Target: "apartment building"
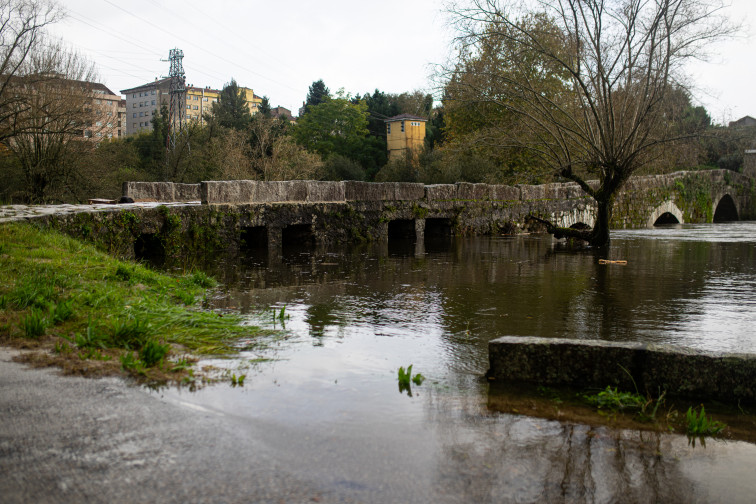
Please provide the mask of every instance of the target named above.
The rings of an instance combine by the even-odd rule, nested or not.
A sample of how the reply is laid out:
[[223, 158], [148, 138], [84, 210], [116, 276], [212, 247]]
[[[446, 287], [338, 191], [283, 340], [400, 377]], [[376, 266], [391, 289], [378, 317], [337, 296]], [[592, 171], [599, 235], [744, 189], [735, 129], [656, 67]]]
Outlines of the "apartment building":
[[204, 115], [212, 113], [212, 104], [218, 101], [220, 90], [212, 89], [208, 87], [202, 88], [191, 86], [187, 86], [186, 105], [186, 119], [189, 121], [198, 121], [202, 124], [204, 121]]
[[129, 89], [121, 90], [121, 93], [125, 96], [126, 106], [125, 114], [126, 124], [126, 135], [131, 135], [152, 130], [152, 125], [151, 121], [153, 116], [160, 113], [161, 104], [169, 105], [170, 101], [170, 78], [164, 78], [153, 82]]
[[124, 114], [121, 96], [117, 95], [104, 85], [99, 83], [92, 83], [76, 81], [72, 81], [82, 86], [84, 93], [90, 92], [92, 96], [92, 117], [85, 122], [82, 134], [85, 138], [91, 138], [96, 141], [100, 141], [106, 138], [117, 138], [125, 135], [122, 126]]
[[[162, 104], [169, 106], [170, 102], [170, 78], [164, 78], [144, 85], [120, 91], [125, 95], [126, 136], [152, 130], [152, 119], [155, 114], [159, 114]], [[191, 84], [186, 86], [185, 117], [187, 121], [196, 121], [203, 123], [207, 114], [211, 114], [213, 103], [218, 101], [222, 91], [208, 87], [197, 87]], [[262, 102], [262, 98], [254, 94], [252, 88], [240, 87], [252, 115], [257, 113]]]

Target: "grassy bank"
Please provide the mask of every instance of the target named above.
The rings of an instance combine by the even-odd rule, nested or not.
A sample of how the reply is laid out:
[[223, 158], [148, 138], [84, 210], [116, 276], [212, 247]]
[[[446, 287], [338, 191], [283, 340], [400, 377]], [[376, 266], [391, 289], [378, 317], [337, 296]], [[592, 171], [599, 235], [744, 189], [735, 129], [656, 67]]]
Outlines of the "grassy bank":
[[201, 272], [177, 276], [155, 272], [139, 264], [116, 260], [90, 245], [55, 232], [37, 229], [33, 224], [12, 223], [0, 225], [0, 344], [37, 350], [23, 353], [25, 361], [41, 365], [58, 365], [67, 372], [86, 375], [127, 374], [146, 380], [195, 382], [192, 364], [198, 355], [234, 353], [234, 343], [242, 337], [247, 339], [260, 333], [257, 328], [241, 325], [238, 317], [199, 310], [197, 305], [215, 281]]

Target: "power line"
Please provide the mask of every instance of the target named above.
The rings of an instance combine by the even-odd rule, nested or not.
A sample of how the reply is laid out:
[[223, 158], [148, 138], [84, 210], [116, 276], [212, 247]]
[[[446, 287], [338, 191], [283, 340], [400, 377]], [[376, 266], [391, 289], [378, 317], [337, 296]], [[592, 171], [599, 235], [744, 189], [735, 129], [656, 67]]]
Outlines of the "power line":
[[105, 2], [119, 10], [123, 11], [131, 16], [152, 26], [166, 34], [176, 38], [218, 59], [240, 68], [245, 71], [273, 83], [296, 91], [296, 89], [284, 83], [272, 79], [245, 67], [238, 65], [238, 62], [232, 61], [217, 53], [209, 50], [191, 41], [172, 33], [144, 18], [133, 13], [109, 0], [104, 0]]

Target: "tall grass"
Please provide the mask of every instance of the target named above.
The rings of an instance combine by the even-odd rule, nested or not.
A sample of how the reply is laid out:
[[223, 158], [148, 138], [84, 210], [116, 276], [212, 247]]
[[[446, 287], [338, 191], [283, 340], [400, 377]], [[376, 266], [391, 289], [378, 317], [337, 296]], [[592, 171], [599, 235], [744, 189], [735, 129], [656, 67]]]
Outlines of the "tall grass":
[[204, 354], [235, 353], [235, 343], [238, 338], [259, 334], [259, 328], [240, 325], [241, 317], [202, 311], [195, 304], [215, 281], [204, 273], [196, 272], [181, 276], [169, 275], [151, 270], [140, 264], [121, 261], [109, 256], [90, 245], [51, 231], [44, 231], [26, 223], [0, 224], [0, 242], [3, 246], [0, 263], [0, 338], [32, 337], [39, 338], [44, 335], [64, 336], [81, 349], [120, 349], [128, 362], [138, 359], [143, 367], [163, 365], [173, 343], [195, 353]]

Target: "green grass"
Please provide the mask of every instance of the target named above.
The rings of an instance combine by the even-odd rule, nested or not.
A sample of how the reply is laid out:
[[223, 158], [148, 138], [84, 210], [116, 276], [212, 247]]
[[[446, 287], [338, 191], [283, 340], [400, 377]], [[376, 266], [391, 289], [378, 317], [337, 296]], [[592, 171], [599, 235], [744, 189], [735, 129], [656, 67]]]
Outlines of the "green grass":
[[[167, 356], [172, 348], [179, 345], [193, 354], [236, 354], [234, 343], [241, 337], [253, 337], [261, 333], [257, 327], [242, 326], [240, 317], [228, 314], [222, 315], [200, 310], [195, 304], [216, 281], [202, 273], [196, 272], [181, 276], [171, 275], [154, 271], [140, 264], [116, 259], [98, 250], [93, 246], [53, 231], [41, 230], [29, 223], [10, 223], [0, 225], [0, 242], [3, 246], [0, 264], [0, 341], [28, 338], [43, 341], [47, 338], [63, 337], [82, 351], [114, 349], [124, 368], [139, 374], [152, 366], [168, 366]], [[59, 356], [72, 355], [76, 352], [59, 352]]]

